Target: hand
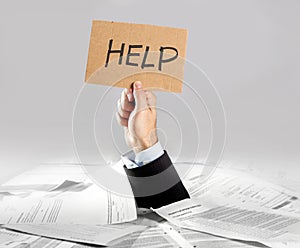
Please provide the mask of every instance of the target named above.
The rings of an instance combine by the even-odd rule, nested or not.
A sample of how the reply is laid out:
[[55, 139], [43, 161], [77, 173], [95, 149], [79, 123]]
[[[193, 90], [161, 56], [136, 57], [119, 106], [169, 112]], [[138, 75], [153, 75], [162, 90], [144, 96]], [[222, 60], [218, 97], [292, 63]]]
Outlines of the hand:
[[122, 92], [121, 97], [118, 101], [118, 111], [116, 115], [118, 121], [120, 125], [124, 127], [124, 132], [125, 138], [127, 145], [133, 149], [135, 153], [137, 153], [150, 147], [157, 143], [158, 139], [156, 129], [156, 99], [155, 95], [151, 92], [143, 89], [141, 82], [138, 81], [133, 84], [133, 89], [124, 89]]

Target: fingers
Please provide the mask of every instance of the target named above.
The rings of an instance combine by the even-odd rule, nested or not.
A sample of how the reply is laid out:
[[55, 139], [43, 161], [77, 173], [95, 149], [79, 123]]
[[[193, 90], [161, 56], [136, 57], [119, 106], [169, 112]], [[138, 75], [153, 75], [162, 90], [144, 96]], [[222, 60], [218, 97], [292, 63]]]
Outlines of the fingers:
[[129, 87], [131, 88], [125, 90], [127, 91], [126, 94], [127, 92], [127, 96], [130, 103], [131, 101], [134, 105], [134, 103], [133, 88]]
[[135, 105], [133, 99], [132, 90], [124, 89], [121, 94], [121, 97], [119, 101], [118, 100], [118, 105], [122, 110], [130, 112], [134, 109]]
[[124, 89], [121, 94], [121, 98], [118, 100], [117, 105], [117, 112], [116, 117], [119, 124], [126, 127], [128, 126], [128, 121], [129, 117], [135, 106], [133, 99], [132, 89]]
[[142, 83], [138, 81], [134, 83], [134, 89], [133, 93], [135, 101], [136, 107], [136, 111], [145, 110], [143, 109], [148, 108], [147, 98], [146, 93], [143, 89], [142, 87]]
[[133, 84], [133, 89], [124, 89], [121, 94], [121, 98], [118, 100], [117, 107], [117, 112], [116, 116], [118, 123], [122, 126], [128, 127], [128, 122], [130, 115], [134, 109], [136, 111], [141, 111], [146, 109], [155, 110], [156, 104], [156, 96], [150, 91], [144, 90], [141, 82], [138, 81]]
[[122, 109], [126, 110], [127, 111], [132, 111], [134, 108], [134, 103], [133, 98], [132, 89], [124, 89], [121, 94], [121, 105]]
[[117, 114], [116, 112], [116, 118], [119, 124], [120, 125], [126, 127], [128, 127], [128, 119], [126, 118], [121, 117], [118, 112]]
[[126, 119], [129, 119], [129, 117], [132, 112], [130, 112], [123, 110], [119, 108], [118, 111], [119, 116]]

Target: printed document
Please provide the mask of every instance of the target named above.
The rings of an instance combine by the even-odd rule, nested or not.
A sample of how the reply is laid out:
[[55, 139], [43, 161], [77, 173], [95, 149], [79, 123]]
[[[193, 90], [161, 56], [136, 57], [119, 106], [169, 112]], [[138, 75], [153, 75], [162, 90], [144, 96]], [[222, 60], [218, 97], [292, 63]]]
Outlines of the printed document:
[[51, 248], [86, 248], [90, 246], [88, 246], [59, 240], [51, 239], [33, 235], [16, 232], [4, 229], [0, 229], [0, 247], [3, 248]]
[[46, 237], [53, 238], [70, 241], [79, 242], [96, 245], [106, 245], [110, 242], [114, 240], [133, 233], [146, 229], [146, 226], [141, 225], [137, 225], [129, 223], [121, 223], [123, 224], [111, 225], [94, 225], [82, 225], [60, 224], [54, 225], [42, 224], [40, 225], [24, 224], [4, 225], [5, 228], [11, 229], [42, 236]]
[[191, 198], [212, 197], [215, 201], [219, 200], [221, 205], [226, 200], [232, 203], [245, 205], [246, 208], [248, 204], [255, 204], [260, 207], [267, 209], [275, 210], [281, 213], [292, 215], [296, 217], [300, 217], [300, 200], [296, 193], [284, 188], [265, 181], [245, 173], [233, 170], [218, 168], [210, 178], [203, 182], [200, 172], [196, 170], [194, 174], [184, 181], [184, 183], [191, 197]]
[[203, 198], [201, 199], [187, 199], [155, 210], [157, 213], [170, 222], [180, 227], [207, 233], [233, 239], [256, 241], [267, 245], [275, 243], [285, 244], [288, 243], [296, 243], [300, 246], [300, 218], [282, 215], [273, 210], [265, 211], [265, 209], [254, 206], [247, 208], [243, 208], [229, 204], [225, 205], [220, 205]]
[[[93, 183], [84, 173], [80, 165], [68, 165], [54, 164], [40, 166], [35, 169], [16, 177], [0, 187], [0, 191], [2, 195], [0, 207], [0, 224], [90, 224], [100, 225], [127, 222], [137, 219], [135, 200], [134, 197], [125, 197], [110, 192]], [[131, 190], [129, 183], [123, 186]]]

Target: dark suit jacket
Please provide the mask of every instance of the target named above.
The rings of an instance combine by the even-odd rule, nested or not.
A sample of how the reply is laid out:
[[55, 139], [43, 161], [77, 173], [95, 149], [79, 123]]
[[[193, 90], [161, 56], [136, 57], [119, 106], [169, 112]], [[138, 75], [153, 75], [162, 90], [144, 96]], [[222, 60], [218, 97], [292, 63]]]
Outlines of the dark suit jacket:
[[178, 201], [189, 198], [189, 195], [182, 183], [168, 155], [165, 150], [162, 156], [148, 164], [138, 168], [128, 169], [124, 166], [124, 169], [129, 179], [136, 201], [138, 207], [145, 208], [151, 208], [149, 207], [157, 208]]

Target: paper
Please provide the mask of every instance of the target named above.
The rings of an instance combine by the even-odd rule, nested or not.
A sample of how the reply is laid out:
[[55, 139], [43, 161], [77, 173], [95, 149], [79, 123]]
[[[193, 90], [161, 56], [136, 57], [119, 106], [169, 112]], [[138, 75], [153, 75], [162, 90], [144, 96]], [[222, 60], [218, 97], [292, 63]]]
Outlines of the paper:
[[189, 193], [192, 198], [200, 198], [204, 196], [211, 196], [216, 201], [217, 199], [221, 203], [225, 201], [228, 201], [237, 205], [242, 205], [246, 206], [250, 204], [255, 204], [260, 207], [273, 210], [298, 217], [300, 217], [300, 201], [297, 195], [293, 192], [284, 188], [262, 180], [251, 175], [240, 172], [234, 170], [218, 168], [208, 180], [204, 182], [201, 178], [201, 173], [195, 174], [188, 179], [184, 180], [184, 183]]
[[106, 245], [110, 242], [114, 240], [133, 233], [146, 229], [146, 226], [138, 225], [127, 223], [115, 225], [96, 226], [88, 225], [69, 225], [71, 224], [63, 225], [49, 225], [45, 224], [39, 225], [26, 224], [8, 225], [3, 226], [7, 228], [20, 231], [47, 237], [65, 240], [70, 241], [81, 242], [89, 244], [100, 245]]
[[23, 248], [27, 247], [48, 248], [85, 248], [89, 246], [87, 246], [79, 244], [57, 240], [46, 238], [28, 234], [21, 233], [3, 229], [0, 229], [0, 247], [5, 248]]
[[91, 186], [91, 187], [81, 192], [60, 194], [53, 197], [42, 196], [33, 194], [25, 198], [20, 198], [14, 197], [6, 198], [1, 202], [0, 209], [0, 223], [4, 224], [11, 223], [53, 224], [57, 223], [68, 224], [66, 223], [87, 224], [108, 224], [126, 222], [136, 219], [136, 210], [134, 198], [128, 198], [115, 195], [105, 191], [99, 187], [95, 186]]
[[247, 241], [235, 241], [215, 236], [204, 233], [199, 232], [188, 229], [173, 227], [185, 240], [187, 240], [192, 247], [210, 247], [231, 248], [244, 248], [267, 247], [259, 243], [251, 241], [245, 242]]
[[[31, 190], [22, 192], [22, 198], [19, 194], [7, 195], [3, 197], [0, 206], [0, 224], [68, 224], [72, 223], [77, 224], [105, 224], [120, 223], [135, 220], [137, 216], [135, 201], [134, 197], [124, 197], [111, 193], [92, 183], [82, 171], [79, 165], [75, 166], [49, 165], [47, 166], [41, 166], [10, 181], [5, 184], [7, 189], [11, 186], [16, 187], [26, 185], [34, 188], [35, 182], [39, 188], [42, 182], [44, 182], [49, 185], [59, 182], [61, 183], [57, 185], [47, 190]], [[68, 180], [64, 180], [61, 184], [63, 173], [65, 179], [69, 177], [70, 179], [74, 178], [77, 180], [81, 178], [81, 182], [75, 182]], [[126, 187], [130, 188], [129, 181]], [[76, 176], [71, 176], [73, 172]]]
[[300, 244], [300, 219], [288, 216], [277, 214], [273, 211], [266, 212], [261, 208], [254, 208], [248, 209], [227, 205], [221, 206], [202, 198], [203, 199], [188, 199], [154, 210], [164, 218], [177, 226], [221, 236], [227, 238], [260, 242], [267, 245], [271, 243], [281, 243], [294, 242]]
[[133, 248], [137, 247], [150, 248], [176, 247], [189, 248], [202, 247], [243, 248], [266, 247], [258, 243], [252, 242], [238, 242], [222, 238], [199, 232], [181, 228], [175, 227], [166, 222], [162, 222], [164, 223], [159, 223], [155, 226], [143, 231], [132, 234], [120, 240], [114, 241], [110, 244], [111, 247], [118, 248]]
[[41, 185], [37, 184], [29, 185], [25, 184], [11, 185], [0, 186], [0, 200], [1, 200], [10, 196], [16, 196], [22, 198], [28, 197], [32, 194], [40, 191], [41, 192], [48, 192], [47, 197], [51, 196], [52, 197], [60, 194], [67, 191], [70, 192], [79, 192], [84, 190], [93, 185], [92, 184], [91, 182], [77, 182], [69, 180], [66, 180], [62, 183], [57, 185], [53, 184], [47, 184]]
[[[111, 243], [111, 247], [118, 248], [132, 248], [136, 247], [151, 248], [176, 247], [180, 247], [178, 243], [169, 235], [161, 225], [157, 225], [159, 226], [152, 227], [142, 232], [134, 233], [121, 240], [118, 240]], [[188, 246], [181, 246], [182, 247], [186, 247]], [[192, 246], [187, 247], [189, 248]]]
[[184, 61], [186, 53], [187, 30], [176, 28], [162, 27], [151, 25], [124, 23], [103, 21], [93, 21], [91, 33], [89, 51], [86, 72], [85, 82], [89, 83], [116, 86], [129, 88], [132, 82], [138, 80], [143, 82], [144, 87], [149, 88], [177, 92], [181, 92], [184, 72]]
[[18, 185], [24, 187], [28, 187], [29, 189], [48, 190], [57, 185], [62, 183], [66, 180], [69, 180], [77, 182], [81, 182], [85, 181], [89, 179], [82, 168], [80, 164], [69, 164], [54, 163], [50, 164], [42, 164], [15, 177], [11, 179], [5, 183], [0, 186], [3, 187], [9, 187], [13, 186], [17, 187]]
[[[145, 230], [132, 233], [127, 236], [111, 242], [107, 245], [110, 247], [119, 248], [132, 248], [137, 247], [150, 248], [174, 247], [178, 248], [180, 244], [176, 242], [176, 237], [174, 240], [174, 236], [179, 236], [187, 241], [186, 245], [181, 244], [181, 248], [194, 247], [211, 247], [234, 248], [244, 248], [265, 247], [254, 243], [245, 243], [233, 241], [202, 233], [186, 229], [184, 229], [172, 226], [166, 223], [163, 223], [164, 228], [160, 224]], [[7, 248], [33, 247], [44, 248], [80, 248], [95, 247], [85, 244], [86, 245], [53, 239], [27, 234], [16, 232], [10, 230], [0, 229], [0, 247]], [[72, 233], [71, 228], [67, 228], [69, 234], [75, 235], [75, 237], [82, 237], [81, 231], [86, 230], [80, 228], [77, 234], [77, 226], [75, 226], [75, 231]], [[100, 233], [93, 235], [92, 231], [82, 235], [96, 240]], [[26, 228], [22, 230], [34, 231], [29, 225], [24, 225]], [[51, 229], [45, 232], [47, 237], [51, 233]], [[98, 227], [90, 227], [94, 230], [99, 230]], [[126, 224], [120, 224], [119, 227]], [[66, 233], [64, 229], [62, 233]], [[54, 233], [57, 234], [56, 229]]]
[[30, 243], [35, 240], [39, 238], [38, 237], [21, 233], [10, 231], [4, 229], [0, 229], [0, 247], [14, 247], [18, 245], [20, 245], [20, 243]]

